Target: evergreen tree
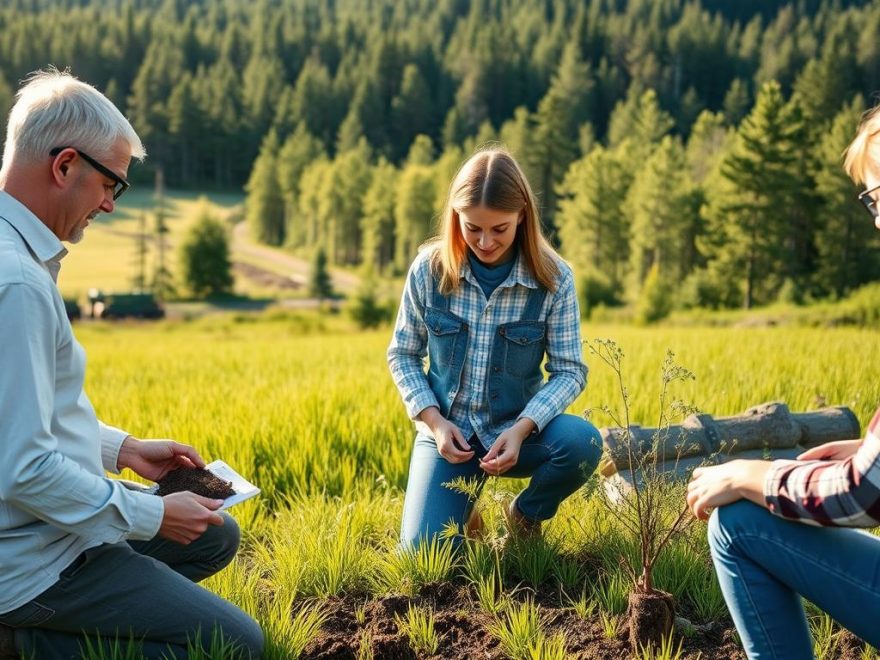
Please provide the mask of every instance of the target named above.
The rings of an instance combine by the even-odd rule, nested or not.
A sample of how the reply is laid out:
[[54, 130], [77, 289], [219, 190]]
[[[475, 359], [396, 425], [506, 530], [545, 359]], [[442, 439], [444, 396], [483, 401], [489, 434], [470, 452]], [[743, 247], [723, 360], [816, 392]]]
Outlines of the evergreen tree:
[[432, 165], [434, 158], [434, 148], [431, 139], [426, 135], [418, 135], [413, 141], [410, 147], [406, 160], [406, 165]]
[[283, 199], [284, 209], [286, 242], [290, 245], [297, 247], [304, 245], [306, 240], [305, 224], [299, 214], [299, 206], [300, 184], [303, 173], [310, 163], [326, 156], [322, 143], [308, 132], [304, 122], [300, 122], [296, 129], [285, 141], [278, 154], [276, 165], [278, 186]]
[[663, 319], [672, 311], [674, 294], [671, 283], [660, 274], [659, 264], [655, 264], [648, 272], [637, 302], [635, 319], [638, 324], [651, 324]]
[[435, 205], [436, 194], [434, 174], [431, 167], [423, 165], [407, 165], [402, 171], [397, 189], [394, 214], [396, 243], [395, 260], [396, 267], [399, 272], [404, 272], [416, 254], [418, 246], [429, 237], [436, 212]]
[[747, 115], [751, 102], [747, 83], [740, 78], [736, 78], [732, 82], [728, 90], [725, 95], [722, 106], [724, 114], [731, 125], [738, 125], [743, 118]]
[[202, 159], [206, 177], [211, 177], [216, 186], [229, 186], [246, 179], [252, 169], [248, 151], [250, 147], [247, 132], [242, 130], [244, 113], [240, 79], [231, 62], [222, 58], [202, 74], [193, 79], [193, 93], [197, 99], [199, 111], [205, 123], [203, 134], [205, 138], [202, 150]]
[[319, 138], [326, 145], [332, 145], [341, 116], [338, 121], [339, 109], [329, 71], [319, 58], [312, 56], [305, 63], [296, 81], [292, 112], [296, 122], [304, 122], [309, 132]]
[[691, 176], [694, 183], [701, 185], [712, 179], [714, 183], [714, 176], [718, 171], [731, 141], [732, 132], [725, 125], [725, 117], [720, 114], [704, 111], [699, 115], [692, 128], [687, 144], [686, 154]]
[[556, 203], [556, 185], [561, 182], [570, 163], [579, 155], [577, 151], [579, 128], [588, 118], [591, 110], [589, 94], [592, 88], [589, 66], [582, 61], [578, 43], [570, 42], [565, 48], [561, 62], [547, 93], [540, 103], [536, 115], [535, 137], [527, 157], [537, 177], [530, 183], [541, 198], [544, 223], [552, 229]]
[[332, 282], [327, 267], [327, 257], [324, 249], [319, 247], [315, 252], [309, 279], [309, 295], [320, 300], [332, 298], [334, 296]]
[[147, 145], [151, 156], [151, 164], [164, 165], [170, 156], [167, 104], [174, 87], [184, 74], [182, 53], [171, 37], [157, 38], [151, 42], [144, 59], [135, 78], [128, 104], [128, 114], [133, 125]]
[[151, 288], [154, 295], [160, 300], [165, 300], [175, 294], [171, 273], [166, 264], [167, 235], [170, 231], [166, 222], [166, 213], [164, 191], [164, 171], [160, 168], [156, 170], [155, 181], [154, 241], [156, 246], [156, 261]]
[[617, 299], [622, 299], [625, 269], [629, 255], [629, 220], [623, 210], [623, 203], [629, 183], [627, 174], [613, 152], [597, 145], [588, 155], [572, 164], [559, 189], [560, 198], [558, 219], [562, 253], [572, 264], [576, 273], [604, 281], [612, 291], [617, 292]]
[[278, 102], [283, 88], [280, 83], [284, 80], [284, 68], [278, 57], [255, 53], [251, 58], [242, 75], [244, 108], [246, 115], [246, 120], [251, 136], [250, 143], [257, 146], [264, 137], [272, 124], [277, 110]]
[[324, 214], [324, 210], [327, 205], [324, 195], [325, 181], [331, 177], [334, 163], [325, 158], [319, 158], [308, 165], [304, 170], [300, 178], [298, 209], [298, 224], [302, 227], [303, 241], [304, 246], [313, 248], [325, 244], [328, 239], [329, 229], [329, 221]]
[[447, 199], [451, 182], [462, 165], [466, 158], [464, 150], [458, 147], [452, 147], [444, 150], [433, 166], [435, 195], [433, 207], [435, 213], [439, 213], [444, 209]]
[[627, 195], [625, 209], [631, 223], [630, 260], [630, 282], [631, 298], [637, 300], [644, 280], [653, 269], [661, 282], [668, 284], [682, 281], [694, 265], [695, 259], [694, 241], [698, 225], [698, 210], [691, 202], [692, 190], [686, 166], [684, 150], [677, 139], [666, 136], [636, 175]]
[[630, 87], [626, 100], [617, 105], [610, 119], [609, 132], [609, 145], [618, 149], [625, 168], [631, 173], [636, 172], [648, 158], [662, 138], [673, 128], [674, 121], [670, 115], [660, 107], [656, 92], [651, 90], [640, 92], [635, 84]]
[[373, 172], [370, 186], [367, 190], [363, 200], [363, 216], [362, 220], [363, 250], [362, 263], [373, 272], [382, 273], [392, 265], [395, 257], [395, 218], [394, 214], [398, 176], [397, 170], [384, 159], [380, 159]]
[[799, 73], [793, 85], [793, 96], [804, 111], [805, 121], [814, 128], [816, 137], [824, 133], [824, 128], [836, 115], [844, 102], [857, 91], [858, 68], [851, 36], [851, 26], [844, 24], [846, 31], [829, 36], [824, 45], [820, 57], [810, 60]]
[[392, 157], [396, 162], [401, 158], [417, 135], [427, 135], [434, 130], [437, 117], [431, 93], [417, 65], [410, 63], [404, 67], [399, 92], [391, 102], [392, 124]]
[[146, 259], [148, 252], [148, 235], [146, 229], [146, 217], [144, 213], [141, 213], [138, 218], [138, 232], [136, 235], [134, 264], [135, 266], [135, 274], [132, 280], [132, 289], [135, 291], [145, 291], [147, 288], [146, 263]]
[[377, 81], [369, 77], [364, 77], [359, 82], [354, 97], [351, 102], [346, 120], [347, 125], [345, 137], [340, 133], [340, 150], [353, 147], [361, 137], [355, 134], [359, 129], [361, 136], [365, 137], [371, 147], [382, 153], [390, 153], [390, 144], [388, 115], [389, 111], [381, 95]]
[[322, 182], [319, 212], [322, 220], [327, 228], [325, 244], [328, 258], [335, 264], [356, 265], [360, 263], [362, 243], [361, 236], [361, 219], [363, 215], [363, 198], [370, 184], [372, 169], [370, 165], [370, 151], [366, 141], [362, 140], [357, 147], [337, 156]]
[[754, 110], [742, 123], [731, 151], [722, 164], [722, 181], [718, 188], [709, 190], [708, 225], [704, 245], [707, 255], [714, 259], [712, 266], [728, 286], [735, 283], [741, 288], [745, 308], [771, 301], [789, 272], [788, 246], [789, 230], [789, 206], [796, 203], [795, 196], [804, 193], [805, 172], [799, 169], [798, 150], [803, 148], [798, 139], [802, 126], [792, 106], [786, 105], [778, 83], [767, 83], [760, 90]]
[[204, 200], [202, 206], [193, 225], [189, 229], [180, 247], [180, 261], [181, 273], [185, 284], [194, 297], [200, 298], [227, 293], [231, 290], [233, 282], [229, 252], [229, 240], [227, 228], [222, 222], [210, 213]]
[[536, 159], [532, 157], [535, 138], [534, 119], [525, 106], [519, 106], [514, 113], [514, 117], [503, 124], [500, 131], [500, 140], [517, 160], [527, 179], [533, 187], [540, 177], [540, 170], [537, 166]]
[[277, 177], [278, 167], [277, 163], [279, 146], [277, 136], [274, 131], [270, 131], [263, 143], [246, 188], [245, 215], [253, 236], [258, 241], [271, 245], [282, 245], [285, 240], [285, 222], [284, 203]]
[[177, 161], [172, 163], [169, 158], [169, 169], [174, 180], [178, 180], [185, 185], [191, 185], [196, 181], [198, 163], [196, 153], [201, 143], [201, 131], [203, 124], [193, 93], [192, 78], [187, 72], [175, 86], [168, 101], [169, 132]]
[[356, 107], [352, 107], [340, 126], [336, 141], [336, 152], [341, 153], [356, 148], [358, 144], [364, 137], [364, 132], [363, 125]]

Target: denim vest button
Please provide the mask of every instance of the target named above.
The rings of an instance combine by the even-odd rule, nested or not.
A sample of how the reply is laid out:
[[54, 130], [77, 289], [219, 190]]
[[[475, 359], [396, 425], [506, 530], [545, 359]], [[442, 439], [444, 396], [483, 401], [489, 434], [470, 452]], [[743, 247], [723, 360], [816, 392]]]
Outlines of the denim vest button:
[[498, 331], [500, 335], [504, 336], [506, 333], [506, 332], [505, 328], [501, 327]]
[[496, 366], [493, 366], [492, 369], [493, 373], [498, 373], [500, 372], [500, 368]]

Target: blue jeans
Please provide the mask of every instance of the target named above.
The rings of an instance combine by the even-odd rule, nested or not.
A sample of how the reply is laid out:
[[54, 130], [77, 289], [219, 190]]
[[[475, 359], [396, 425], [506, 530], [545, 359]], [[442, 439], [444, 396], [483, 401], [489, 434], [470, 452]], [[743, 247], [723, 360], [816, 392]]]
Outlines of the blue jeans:
[[[223, 512], [224, 526], [210, 526], [201, 537], [189, 545], [182, 545], [157, 537], [149, 541], [135, 541], [101, 545], [85, 551], [62, 572], [57, 583], [25, 605], [0, 616], [0, 622], [15, 628], [16, 646], [24, 655], [42, 660], [67, 660], [80, 656], [80, 647], [86, 643], [81, 631], [93, 635], [92, 644], [103, 652], [102, 657], [110, 657], [113, 641], [118, 635], [124, 644], [127, 639], [141, 640], [144, 658], [187, 658], [187, 641], [201, 643], [207, 651], [215, 626], [223, 631], [225, 640], [237, 642], [241, 658], [260, 658], [263, 648], [263, 634], [258, 624], [237, 607], [194, 583], [219, 571], [231, 561], [239, 546], [240, 532], [235, 520]], [[96, 632], [102, 636], [101, 642], [94, 638]]]
[[[529, 436], [521, 447], [517, 464], [502, 476], [515, 478], [532, 477], [529, 485], [516, 497], [516, 506], [527, 519], [538, 521], [553, 518], [561, 502], [584, 484], [597, 465], [601, 454], [601, 436], [593, 425], [577, 416], [564, 414], [556, 417], [540, 433]], [[412, 547], [439, 534], [450, 521], [461, 529], [474, 504], [467, 495], [443, 486], [455, 478], [476, 479], [481, 488], [488, 476], [479, 466], [478, 452], [466, 463], [452, 464], [440, 456], [433, 438], [417, 434], [410, 465], [401, 531], [401, 544], [405, 547]]]
[[852, 632], [875, 647], [880, 646], [880, 627], [877, 622], [880, 611], [880, 539], [864, 531], [845, 528], [817, 527], [780, 518], [752, 502], [744, 500], [716, 509], [709, 523], [709, 539], [712, 557], [723, 594], [749, 659], [767, 658], [800, 660], [813, 657], [813, 645], [801, 598], [808, 599]]

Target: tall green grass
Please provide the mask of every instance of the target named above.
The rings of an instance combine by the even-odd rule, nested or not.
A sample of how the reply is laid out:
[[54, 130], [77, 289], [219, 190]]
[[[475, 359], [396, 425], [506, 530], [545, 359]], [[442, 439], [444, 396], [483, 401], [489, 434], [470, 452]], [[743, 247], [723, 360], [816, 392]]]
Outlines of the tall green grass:
[[[626, 582], [620, 568], [620, 553], [631, 551], [614, 516], [586, 491], [569, 498], [546, 528], [546, 541], [500, 550], [493, 544], [503, 532], [499, 506], [516, 483], [491, 480], [480, 501], [490, 540], [456, 555], [447, 555], [442, 543], [414, 558], [396, 549], [396, 542], [413, 432], [384, 362], [390, 328], [358, 334], [341, 318], [278, 314], [258, 318], [233, 316], [146, 325], [80, 324], [75, 330], [89, 357], [87, 390], [102, 419], [141, 437], [172, 437], [194, 445], [207, 460], [221, 458], [260, 485], [263, 495], [232, 510], [245, 532], [241, 557], [206, 585], [256, 616], [268, 634], [270, 658], [298, 657], [326, 614], [320, 605], [329, 597], [352, 594], [365, 599], [391, 592], [414, 594], [431, 581], [454, 579], [470, 586], [475, 599], [500, 622], [494, 631], [529, 657], [555, 657], [564, 651], [564, 640], [543, 636], [536, 645], [537, 620], [520, 595], [541, 584], [557, 587], [561, 603], [613, 622], [625, 606]], [[627, 354], [625, 379], [632, 397], [632, 420], [651, 427], [656, 421], [659, 366], [667, 347], [698, 377], [676, 393], [715, 415], [732, 415], [762, 401], [783, 400], [794, 410], [813, 409], [822, 402], [849, 405], [864, 424], [880, 401], [880, 380], [861, 364], [880, 349], [880, 332], [852, 329], [735, 329], [587, 327], [584, 336], [613, 338]], [[690, 537], [675, 542], [657, 567], [657, 584], [675, 595], [685, 615], [701, 622], [724, 616], [724, 607], [710, 567], [703, 526]], [[588, 388], [569, 409], [574, 412], [615, 400], [615, 384], [610, 373], [595, 367]]]

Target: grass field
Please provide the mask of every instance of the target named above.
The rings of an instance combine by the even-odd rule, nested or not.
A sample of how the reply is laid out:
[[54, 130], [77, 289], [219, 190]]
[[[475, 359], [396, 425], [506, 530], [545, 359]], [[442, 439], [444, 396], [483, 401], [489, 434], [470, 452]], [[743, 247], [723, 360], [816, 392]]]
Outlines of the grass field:
[[[255, 615], [267, 631], [270, 658], [323, 657], [315, 645], [333, 634], [350, 638], [345, 657], [443, 657], [454, 641], [445, 625], [460, 614], [474, 639], [491, 639], [494, 650], [486, 657], [547, 658], [577, 655], [586, 635], [608, 639], [611, 657], [629, 656], [620, 636], [627, 588], [618, 558], [633, 548], [610, 513], [588, 491], [571, 497], [548, 527], [546, 542], [500, 550], [503, 533], [499, 503], [518, 485], [507, 480], [491, 480], [481, 499], [489, 530], [487, 542], [469, 544], [466, 552], [454, 557], [440, 547], [407, 560], [394, 552], [413, 432], [388, 373], [384, 356], [391, 328], [359, 334], [343, 317], [270, 313], [260, 317], [232, 316], [154, 325], [82, 324], [75, 329], [89, 356], [87, 388], [101, 418], [141, 437], [172, 437], [195, 445], [207, 459], [222, 458], [257, 483], [264, 494], [232, 510], [245, 531], [245, 544], [238, 560], [208, 585]], [[880, 381], [860, 364], [880, 350], [880, 333], [868, 330], [791, 328], [779, 329], [638, 328], [586, 325], [584, 336], [614, 338], [626, 352], [625, 379], [633, 400], [632, 421], [652, 426], [657, 419], [660, 364], [668, 347], [698, 378], [674, 393], [715, 415], [735, 414], [762, 401], [783, 400], [794, 410], [814, 409], [821, 400], [850, 406], [864, 425], [880, 402]], [[708, 560], [702, 524], [674, 545], [657, 570], [657, 583], [677, 596], [680, 612], [697, 625], [727, 618]], [[570, 409], [576, 413], [600, 404], [617, 405], [615, 384], [608, 370], [591, 363], [590, 385]], [[833, 646], [838, 632], [825, 617], [814, 616], [817, 645]], [[453, 584], [460, 595], [447, 599], [436, 584]], [[687, 637], [683, 657], [698, 657]], [[436, 610], [447, 601], [454, 603], [442, 617]], [[339, 632], [342, 612], [347, 612], [346, 633]]]

